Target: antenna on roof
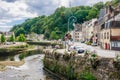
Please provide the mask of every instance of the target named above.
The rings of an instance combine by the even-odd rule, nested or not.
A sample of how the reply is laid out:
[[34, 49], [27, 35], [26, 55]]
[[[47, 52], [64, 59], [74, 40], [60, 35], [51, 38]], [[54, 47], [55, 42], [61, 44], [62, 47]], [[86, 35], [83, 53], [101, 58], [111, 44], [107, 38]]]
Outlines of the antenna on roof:
[[73, 15], [71, 8], [72, 4], [71, 6], [71, 0], [69, 0], [69, 6], [71, 15]]
[[71, 9], [71, 0], [69, 0], [69, 6]]

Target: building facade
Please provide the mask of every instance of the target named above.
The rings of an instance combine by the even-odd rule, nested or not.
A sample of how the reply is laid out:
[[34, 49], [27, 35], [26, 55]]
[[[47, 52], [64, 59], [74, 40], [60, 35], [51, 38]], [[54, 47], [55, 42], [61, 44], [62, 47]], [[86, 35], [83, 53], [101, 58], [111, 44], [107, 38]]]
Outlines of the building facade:
[[76, 42], [80, 42], [82, 39], [82, 28], [81, 24], [75, 24], [73, 34], [73, 41]]
[[100, 40], [99, 38], [101, 48], [108, 50], [120, 50], [120, 10], [117, 9], [110, 6], [106, 8], [105, 7], [104, 12], [105, 14], [101, 17], [99, 19], [100, 29], [101, 27], [100, 36]]

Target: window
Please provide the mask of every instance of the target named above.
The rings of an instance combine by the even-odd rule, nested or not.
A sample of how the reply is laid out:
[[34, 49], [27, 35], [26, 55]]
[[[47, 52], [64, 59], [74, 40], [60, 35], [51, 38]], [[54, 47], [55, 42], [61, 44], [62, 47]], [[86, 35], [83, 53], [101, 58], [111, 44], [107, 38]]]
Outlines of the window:
[[120, 42], [118, 42], [118, 47], [120, 47]]
[[115, 43], [115, 47], [118, 47], [118, 45], [116, 41]]
[[112, 42], [111, 41], [111, 46], [114, 47], [120, 47], [120, 42], [116, 41]]
[[114, 42], [111, 42], [111, 46], [114, 47]]
[[109, 39], [109, 32], [107, 32], [107, 39]]
[[106, 33], [104, 33], [104, 39], [106, 39]]

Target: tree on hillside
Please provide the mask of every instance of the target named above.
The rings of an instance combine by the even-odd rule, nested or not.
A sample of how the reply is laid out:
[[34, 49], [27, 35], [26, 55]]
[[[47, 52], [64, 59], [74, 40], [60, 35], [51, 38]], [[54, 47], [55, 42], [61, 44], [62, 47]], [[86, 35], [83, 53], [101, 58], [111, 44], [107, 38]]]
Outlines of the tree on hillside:
[[13, 35], [15, 34], [11, 35], [10, 40], [10, 42], [14, 42], [15, 40], [15, 35]]
[[3, 33], [1, 36], [1, 43], [4, 43], [6, 40], [5, 35]]
[[98, 15], [98, 9], [93, 7], [91, 10], [90, 9], [87, 17], [86, 15], [86, 19], [89, 20], [90, 20], [97, 17]]
[[15, 36], [19, 36], [21, 34], [25, 34], [25, 31], [23, 27], [21, 27], [16, 30], [15, 31]]
[[95, 4], [92, 6], [96, 8], [99, 10], [103, 8], [105, 6], [103, 2], [99, 2]]
[[24, 35], [25, 34], [21, 34], [17, 37], [17, 41], [22, 42], [26, 41], [26, 39]]
[[57, 35], [55, 31], [52, 31], [50, 37], [50, 39], [54, 39], [58, 40], [59, 38], [58, 33]]
[[86, 16], [87, 16], [89, 11], [87, 10], [78, 10], [77, 12], [76, 10], [75, 16], [77, 17], [77, 21], [80, 23], [82, 23], [86, 20]]

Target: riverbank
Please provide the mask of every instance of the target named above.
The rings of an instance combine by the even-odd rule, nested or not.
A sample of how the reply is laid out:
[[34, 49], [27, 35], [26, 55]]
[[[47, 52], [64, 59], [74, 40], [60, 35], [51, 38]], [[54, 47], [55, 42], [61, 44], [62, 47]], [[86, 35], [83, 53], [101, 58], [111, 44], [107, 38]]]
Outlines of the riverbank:
[[0, 61], [0, 71], [2, 71], [6, 70], [6, 66], [13, 66], [17, 67], [23, 65], [25, 63], [23, 59], [22, 61]]
[[28, 49], [29, 47], [29, 45], [25, 43], [20, 43], [18, 44], [8, 45], [4, 45], [1, 47], [0, 48], [0, 56], [6, 56], [18, 54], [18, 53]]
[[[6, 66], [13, 66], [17, 67], [22, 65], [26, 62], [23, 60], [16, 61], [14, 57], [14, 55], [21, 54], [21, 53], [33, 50], [35, 50], [35, 47], [31, 46], [27, 45], [29, 44], [24, 43], [20, 43], [15, 45], [10, 45], [2, 47], [0, 47], [0, 57], [4, 58], [7, 57], [10, 59], [8, 60], [1, 60], [0, 63], [0, 71], [2, 71], [6, 70]], [[12, 58], [12, 56], [13, 56], [13, 57]], [[19, 59], [19, 56], [18, 57]]]
[[0, 71], [0, 80], [60, 80], [50, 74], [43, 70], [43, 61], [42, 61], [44, 57], [44, 54], [36, 54], [38, 55], [33, 55], [25, 58], [24, 60], [25, 62], [22, 66], [16, 67], [12, 66], [8, 66], [6, 70], [4, 71]]

